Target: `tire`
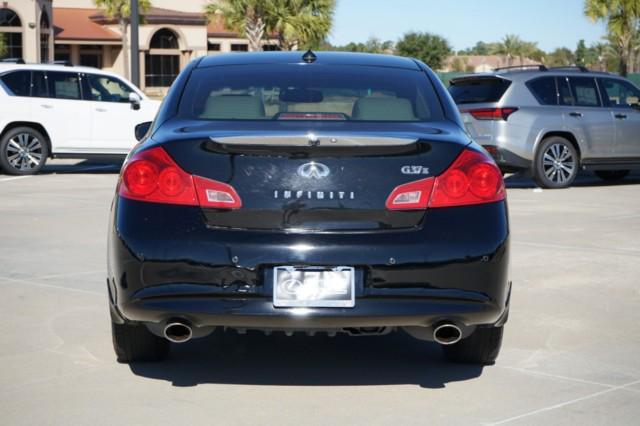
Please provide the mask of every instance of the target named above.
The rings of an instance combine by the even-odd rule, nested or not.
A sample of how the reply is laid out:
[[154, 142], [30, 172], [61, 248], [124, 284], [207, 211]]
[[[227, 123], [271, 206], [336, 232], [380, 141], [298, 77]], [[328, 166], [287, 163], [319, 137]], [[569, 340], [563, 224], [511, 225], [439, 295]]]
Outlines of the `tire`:
[[595, 172], [596, 176], [605, 181], [615, 181], [624, 179], [630, 172], [630, 170], [599, 170]]
[[138, 362], [151, 362], [164, 360], [168, 355], [170, 347], [170, 343], [165, 339], [152, 334], [144, 325], [122, 324], [117, 324], [112, 321], [112, 336], [114, 349], [117, 357], [117, 361], [121, 363]]
[[469, 336], [452, 345], [443, 345], [442, 347], [445, 357], [450, 361], [462, 363], [468, 363], [489, 365], [494, 363], [500, 351], [503, 333], [503, 327], [483, 327], [477, 329]]
[[572, 184], [578, 174], [579, 166], [579, 157], [576, 150], [570, 141], [562, 137], [557, 136], [553, 136], [543, 140], [538, 149], [535, 156], [533, 166], [533, 176], [536, 183], [543, 188], [552, 189], [567, 188]]
[[0, 140], [0, 168], [8, 174], [15, 175], [32, 175], [38, 173], [46, 163], [49, 153], [47, 142], [45, 138], [41, 133], [34, 129], [29, 127], [17, 127], [5, 133]]

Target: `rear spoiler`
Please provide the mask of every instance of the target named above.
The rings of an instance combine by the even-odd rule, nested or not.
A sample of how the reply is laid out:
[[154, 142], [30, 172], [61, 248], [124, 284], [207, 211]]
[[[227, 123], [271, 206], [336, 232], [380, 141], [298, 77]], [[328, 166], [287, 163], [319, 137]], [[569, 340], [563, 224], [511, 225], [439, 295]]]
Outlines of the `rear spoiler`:
[[508, 80], [501, 76], [493, 74], [470, 74], [462, 76], [453, 78], [449, 81], [449, 85], [453, 85], [471, 80]]
[[252, 143], [241, 143], [225, 138], [210, 138], [202, 143], [201, 148], [205, 151], [225, 155], [234, 154], [263, 156], [268, 155], [278, 155], [296, 158], [305, 158], [319, 156], [352, 156], [361, 157], [374, 156], [415, 155], [427, 152], [432, 148], [428, 140], [417, 139], [410, 140], [397, 144], [377, 144], [371, 145], [349, 144], [342, 145], [329, 143], [316, 145], [302, 144], [293, 144], [289, 145], [260, 143], [256, 140]]

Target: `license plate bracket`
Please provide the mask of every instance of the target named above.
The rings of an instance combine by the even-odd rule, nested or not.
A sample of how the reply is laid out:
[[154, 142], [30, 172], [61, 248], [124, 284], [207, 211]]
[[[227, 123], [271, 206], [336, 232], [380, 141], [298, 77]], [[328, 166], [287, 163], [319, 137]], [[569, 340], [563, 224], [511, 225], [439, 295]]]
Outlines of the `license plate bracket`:
[[345, 307], [349, 308], [355, 306], [355, 268], [346, 266], [328, 267], [309, 267], [279, 266], [274, 268], [273, 281], [273, 303], [275, 307]]

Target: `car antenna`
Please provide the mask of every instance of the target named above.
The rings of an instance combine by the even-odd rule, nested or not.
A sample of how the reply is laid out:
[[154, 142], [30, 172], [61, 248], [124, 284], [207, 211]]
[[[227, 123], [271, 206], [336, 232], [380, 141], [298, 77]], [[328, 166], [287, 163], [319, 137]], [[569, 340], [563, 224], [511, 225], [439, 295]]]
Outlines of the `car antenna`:
[[302, 56], [303, 61], [307, 63], [312, 63], [316, 61], [317, 57], [310, 49]]

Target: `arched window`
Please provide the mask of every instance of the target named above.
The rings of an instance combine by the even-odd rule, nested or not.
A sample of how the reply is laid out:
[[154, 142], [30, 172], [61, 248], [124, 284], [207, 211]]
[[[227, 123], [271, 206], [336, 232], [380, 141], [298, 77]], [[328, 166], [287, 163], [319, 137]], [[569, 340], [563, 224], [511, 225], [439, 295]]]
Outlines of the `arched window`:
[[45, 10], [42, 11], [40, 22], [40, 54], [41, 62], [49, 62], [50, 58], [49, 56], [50, 52], [49, 46], [50, 36], [50, 22], [47, 14]]
[[169, 87], [180, 71], [180, 54], [178, 36], [172, 31], [168, 29], [159, 29], [153, 36], [150, 42], [150, 48], [145, 57], [145, 83], [146, 87]]
[[0, 54], [0, 58], [22, 58], [23, 54], [22, 43], [22, 24], [20, 19], [16, 13], [7, 8], [0, 8], [0, 35], [3, 39], [4, 50]]

